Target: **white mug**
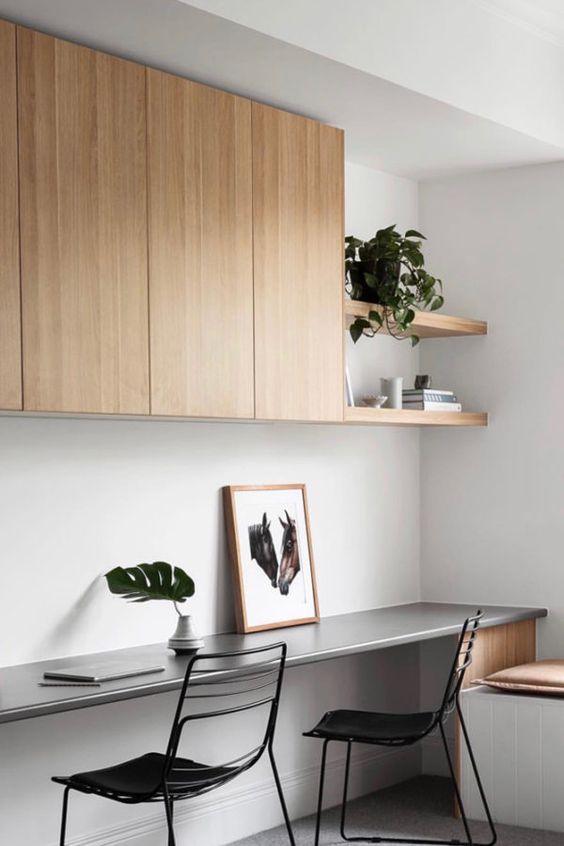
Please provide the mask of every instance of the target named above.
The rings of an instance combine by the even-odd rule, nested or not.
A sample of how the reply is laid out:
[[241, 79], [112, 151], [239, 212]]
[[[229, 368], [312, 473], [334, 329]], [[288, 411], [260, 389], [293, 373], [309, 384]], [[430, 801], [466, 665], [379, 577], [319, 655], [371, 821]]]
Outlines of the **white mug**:
[[402, 399], [403, 377], [396, 376], [396, 377], [381, 378], [382, 393], [388, 397], [388, 399], [384, 406], [385, 408], [402, 409]]

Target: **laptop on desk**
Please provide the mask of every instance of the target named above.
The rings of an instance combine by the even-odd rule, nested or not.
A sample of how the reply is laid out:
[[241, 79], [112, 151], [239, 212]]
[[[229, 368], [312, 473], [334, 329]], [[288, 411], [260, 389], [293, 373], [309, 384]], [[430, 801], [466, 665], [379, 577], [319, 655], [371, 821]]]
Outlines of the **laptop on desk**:
[[106, 659], [100, 662], [84, 663], [69, 667], [64, 666], [44, 672], [43, 677], [47, 679], [52, 679], [82, 682], [104, 682], [165, 671], [164, 665], [150, 665], [146, 663], [137, 663], [130, 661]]

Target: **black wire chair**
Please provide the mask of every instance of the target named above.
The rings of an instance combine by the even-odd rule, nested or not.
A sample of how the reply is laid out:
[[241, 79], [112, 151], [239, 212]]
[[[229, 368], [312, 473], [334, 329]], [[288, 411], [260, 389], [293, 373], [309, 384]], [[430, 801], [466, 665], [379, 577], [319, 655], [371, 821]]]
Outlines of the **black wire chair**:
[[[65, 846], [69, 792], [73, 790], [127, 804], [164, 802], [169, 846], [176, 846], [173, 822], [174, 805], [179, 801], [201, 795], [228, 783], [257, 763], [267, 749], [291, 846], [296, 846], [273, 753], [273, 741], [287, 650], [286, 643], [276, 643], [269, 646], [232, 652], [197, 655], [189, 661], [175, 714], [167, 748], [165, 754], [153, 752], [106, 768], [65, 777], [54, 777], [53, 781], [65, 786], [62, 811], [60, 846]], [[178, 755], [184, 729], [203, 720], [241, 715], [255, 709], [263, 713], [263, 719], [257, 722], [257, 744], [229, 761], [216, 764], [205, 764]], [[246, 737], [245, 733], [230, 732], [230, 737]], [[221, 749], [222, 744], [216, 744], [214, 748]]]
[[[459, 697], [465, 673], [472, 661], [472, 652], [483, 612], [479, 610], [465, 621], [459, 639], [456, 653], [440, 706], [436, 711], [414, 713], [394, 714], [347, 710], [340, 710], [327, 712], [316, 726], [303, 736], [323, 739], [315, 838], [315, 846], [319, 841], [327, 747], [330, 741], [347, 742], [343, 796], [341, 810], [340, 833], [343, 840], [352, 842], [423, 844], [430, 846], [492, 846], [496, 843], [497, 835], [478, 770], [464, 719], [460, 708]], [[449, 771], [467, 840], [441, 840], [371, 836], [347, 836], [345, 828], [346, 822], [347, 797], [352, 744], [356, 743], [386, 746], [407, 746], [417, 743], [438, 727], [448, 763]], [[474, 775], [490, 829], [491, 839], [485, 843], [478, 843], [472, 837], [456, 778], [454, 766], [444, 730], [445, 721], [453, 711], [457, 713]]]

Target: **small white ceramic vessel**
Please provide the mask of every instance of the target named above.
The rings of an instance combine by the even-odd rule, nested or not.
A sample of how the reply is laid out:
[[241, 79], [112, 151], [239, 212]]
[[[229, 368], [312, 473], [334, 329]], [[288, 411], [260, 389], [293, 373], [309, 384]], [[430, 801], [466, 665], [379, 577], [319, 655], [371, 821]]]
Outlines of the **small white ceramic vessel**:
[[197, 634], [190, 615], [180, 615], [178, 621], [176, 629], [168, 642], [168, 647], [173, 650], [178, 654], [193, 653], [204, 646], [204, 640]]
[[368, 407], [381, 408], [387, 400], [387, 396], [381, 395], [367, 395], [363, 397], [363, 404]]

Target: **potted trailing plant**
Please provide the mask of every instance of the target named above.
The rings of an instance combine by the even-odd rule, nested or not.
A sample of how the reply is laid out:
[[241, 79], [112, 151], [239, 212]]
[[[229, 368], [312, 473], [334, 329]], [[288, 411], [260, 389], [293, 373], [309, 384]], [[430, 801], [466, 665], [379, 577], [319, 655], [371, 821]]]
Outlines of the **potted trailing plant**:
[[[442, 294], [442, 281], [427, 272], [424, 267], [424, 258], [421, 248], [421, 241], [426, 237], [414, 229], [407, 230], [403, 236], [396, 230], [396, 224], [379, 230], [371, 240], [363, 241], [353, 236], [345, 237], [345, 286], [352, 299], [374, 304], [377, 308], [369, 311], [368, 318], [356, 317], [349, 330], [355, 344], [362, 335], [372, 337], [383, 328], [396, 339], [405, 339], [416, 314], [416, 310], [428, 309], [433, 311], [442, 307], [444, 300]], [[418, 335], [410, 334], [411, 344], [416, 345], [419, 340]]]
[[168, 642], [168, 646], [178, 654], [193, 652], [203, 646], [203, 640], [196, 634], [190, 615], [183, 615], [177, 606], [195, 594], [195, 582], [179, 567], [172, 567], [168, 562], [145, 563], [131, 567], [116, 567], [105, 574], [109, 590], [125, 599], [136, 603], [161, 600], [172, 602], [179, 618], [176, 630]]

